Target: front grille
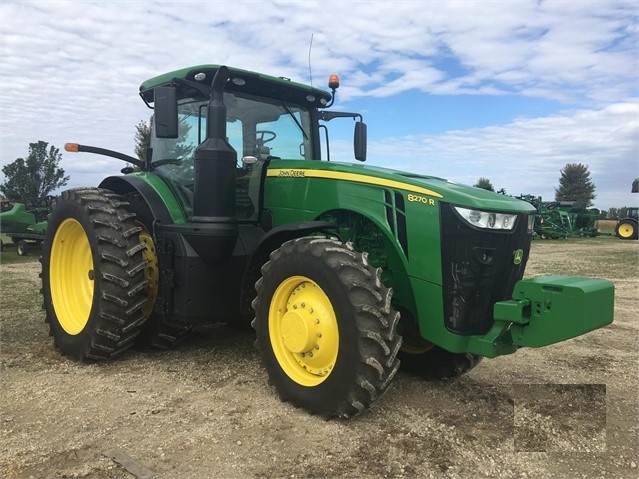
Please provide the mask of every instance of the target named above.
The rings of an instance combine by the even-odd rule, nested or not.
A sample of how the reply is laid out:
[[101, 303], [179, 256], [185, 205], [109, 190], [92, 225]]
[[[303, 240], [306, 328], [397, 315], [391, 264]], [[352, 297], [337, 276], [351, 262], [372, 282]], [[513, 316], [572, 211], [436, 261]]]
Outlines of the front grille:
[[[442, 264], [445, 325], [450, 331], [461, 334], [485, 334], [493, 324], [493, 306], [495, 302], [510, 299], [515, 283], [522, 278], [529, 254], [531, 237], [527, 230], [527, 214], [522, 214], [517, 217], [515, 228], [510, 231], [495, 231], [471, 227], [467, 222], [457, 215], [452, 206], [446, 203], [440, 203], [440, 216], [442, 228]], [[515, 264], [514, 255], [517, 250], [523, 250], [523, 257], [519, 265]]]

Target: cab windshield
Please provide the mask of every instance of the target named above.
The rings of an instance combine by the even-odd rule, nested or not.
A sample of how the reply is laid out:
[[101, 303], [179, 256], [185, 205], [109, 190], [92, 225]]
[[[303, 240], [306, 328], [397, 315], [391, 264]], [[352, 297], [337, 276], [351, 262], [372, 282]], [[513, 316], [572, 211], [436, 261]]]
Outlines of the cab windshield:
[[[242, 192], [245, 188], [252, 192], [248, 200], [250, 207], [242, 209], [242, 204], [247, 202], [246, 198], [236, 198], [238, 219], [254, 220], [258, 210], [261, 175], [265, 160], [274, 159], [309, 159], [312, 153], [310, 113], [306, 107], [286, 103], [276, 100], [246, 96], [225, 92], [224, 101], [227, 111], [227, 141], [237, 151], [238, 195], [243, 196]], [[178, 139], [157, 138], [154, 132], [151, 136], [151, 146], [153, 150], [152, 164], [156, 173], [165, 179], [182, 205], [188, 218], [192, 211], [194, 176], [194, 153], [197, 146], [206, 139], [206, 116], [208, 100], [185, 99], [178, 103], [178, 116], [179, 120]]]

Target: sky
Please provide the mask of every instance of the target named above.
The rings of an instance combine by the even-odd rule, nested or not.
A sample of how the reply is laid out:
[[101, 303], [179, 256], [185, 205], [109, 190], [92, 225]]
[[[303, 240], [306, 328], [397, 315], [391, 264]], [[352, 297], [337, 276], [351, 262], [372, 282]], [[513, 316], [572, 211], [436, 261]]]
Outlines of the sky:
[[[594, 206], [600, 209], [636, 205], [639, 199], [630, 193], [632, 180], [639, 176], [639, 1], [556, 0], [444, 1], [239, 1], [173, 2], [129, 1], [0, 1], [0, 167], [28, 154], [28, 144], [42, 140], [61, 149], [61, 166], [70, 177], [67, 187], [93, 186], [109, 175], [118, 174], [124, 162], [102, 156], [64, 152], [64, 143], [75, 142], [133, 154], [135, 125], [152, 115], [138, 95], [139, 85], [147, 79], [172, 70], [203, 64], [222, 64], [286, 78], [326, 89], [329, 75], [337, 72], [341, 80], [333, 110], [360, 112], [368, 126], [368, 164], [446, 178], [470, 186], [483, 176], [511, 195], [531, 194], [552, 201], [563, 168], [569, 163], [587, 164], [597, 191]], [[352, 119], [330, 121], [332, 160], [352, 162]]]

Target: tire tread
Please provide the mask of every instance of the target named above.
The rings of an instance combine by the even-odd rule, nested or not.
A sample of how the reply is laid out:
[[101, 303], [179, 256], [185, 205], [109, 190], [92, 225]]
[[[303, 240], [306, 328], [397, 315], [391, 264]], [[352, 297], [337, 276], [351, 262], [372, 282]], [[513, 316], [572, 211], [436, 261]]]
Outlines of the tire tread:
[[49, 213], [49, 224], [57, 224], [71, 214], [82, 224], [97, 262], [93, 266], [96, 273], [96, 287], [94, 303], [84, 331], [73, 337], [64, 332], [57, 319], [50, 292], [49, 257], [55, 232], [49, 227], [44, 241], [42, 263], [42, 283], [46, 315], [45, 322], [49, 324], [50, 334], [61, 353], [77, 360], [102, 360], [120, 354], [131, 346], [133, 340], [138, 334], [144, 319], [140, 310], [145, 301], [144, 290], [148, 282], [144, 277], [145, 261], [142, 256], [143, 247], [135, 234], [141, 230], [133, 221], [134, 215], [126, 209], [128, 202], [122, 201], [121, 196], [111, 191], [99, 188], [78, 188], [64, 191]]

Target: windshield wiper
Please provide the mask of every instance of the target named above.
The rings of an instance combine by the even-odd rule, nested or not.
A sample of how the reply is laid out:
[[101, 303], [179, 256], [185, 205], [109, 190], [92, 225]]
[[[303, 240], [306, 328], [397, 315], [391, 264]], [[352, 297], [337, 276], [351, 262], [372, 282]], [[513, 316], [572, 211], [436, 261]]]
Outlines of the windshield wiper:
[[291, 116], [303, 134], [304, 135], [304, 139], [308, 140], [309, 139], [307, 134], [303, 128], [301, 124], [297, 118], [287, 105], [281, 102], [281, 106], [287, 114]]

